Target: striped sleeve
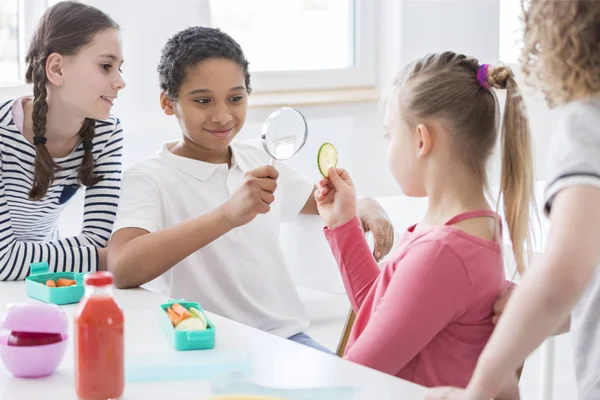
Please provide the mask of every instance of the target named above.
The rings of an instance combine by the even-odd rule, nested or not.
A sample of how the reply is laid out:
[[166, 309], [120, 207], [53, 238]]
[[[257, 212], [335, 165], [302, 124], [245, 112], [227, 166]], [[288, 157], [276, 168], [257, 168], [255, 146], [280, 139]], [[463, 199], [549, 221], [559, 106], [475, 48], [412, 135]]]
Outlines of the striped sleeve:
[[83, 225], [81, 234], [85, 243], [99, 247], [105, 247], [110, 237], [116, 216], [120, 194], [122, 174], [122, 161], [123, 133], [119, 122], [117, 122], [116, 128], [109, 138], [95, 164], [95, 173], [104, 177], [98, 184], [86, 189]]
[[98, 270], [98, 257], [97, 248], [106, 246], [116, 216], [121, 182], [123, 133], [118, 120], [115, 129], [109, 134], [104, 146], [95, 162], [94, 172], [104, 177], [98, 184], [86, 189], [83, 224], [82, 230], [79, 235], [47, 242], [19, 241], [15, 237], [5, 191], [5, 183], [0, 175], [0, 281], [15, 280], [23, 280], [29, 273], [29, 265], [34, 262], [47, 261], [51, 272], [86, 272]]
[[549, 216], [552, 206], [552, 202], [557, 194], [565, 188], [579, 186], [590, 186], [600, 189], [600, 102], [592, 100], [588, 102], [579, 101], [571, 103], [560, 110], [560, 116], [557, 127], [552, 138], [548, 160], [548, 182], [544, 196], [545, 212]]

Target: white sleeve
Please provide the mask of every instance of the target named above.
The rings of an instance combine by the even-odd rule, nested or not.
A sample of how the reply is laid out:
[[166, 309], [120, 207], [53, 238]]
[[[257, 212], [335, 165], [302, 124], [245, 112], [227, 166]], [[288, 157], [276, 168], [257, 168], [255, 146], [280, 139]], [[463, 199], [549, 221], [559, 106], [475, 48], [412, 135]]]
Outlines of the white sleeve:
[[159, 189], [149, 176], [138, 168], [134, 167], [124, 172], [120, 200], [116, 219], [113, 229], [113, 233], [124, 228], [138, 228], [143, 229], [151, 233], [162, 229], [165, 227], [161, 193]]
[[275, 165], [280, 174], [278, 181], [278, 186], [275, 193], [276, 201], [280, 201], [280, 217], [282, 222], [290, 221], [298, 215], [305, 205], [312, 194], [315, 185], [313, 181], [309, 179], [306, 175], [284, 162], [279, 162]]
[[546, 214], [550, 213], [553, 200], [557, 193], [568, 187], [579, 186], [590, 186], [600, 188], [600, 102], [593, 100], [589, 102], [580, 101], [571, 103], [560, 110], [561, 114], [556, 130], [552, 138], [548, 160], [548, 183], [544, 196], [544, 209]]

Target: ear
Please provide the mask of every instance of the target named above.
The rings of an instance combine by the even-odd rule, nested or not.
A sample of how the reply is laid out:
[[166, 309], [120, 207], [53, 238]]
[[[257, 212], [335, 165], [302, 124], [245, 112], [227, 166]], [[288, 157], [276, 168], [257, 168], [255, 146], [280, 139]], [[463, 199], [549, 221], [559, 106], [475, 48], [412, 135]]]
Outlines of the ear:
[[433, 141], [432, 133], [426, 125], [422, 124], [418, 124], [415, 129], [415, 136], [418, 149], [417, 158], [422, 159], [428, 155], [432, 149]]
[[165, 114], [170, 116], [175, 114], [175, 101], [168, 96], [164, 91], [161, 91], [160, 98], [160, 104], [162, 109]]
[[57, 53], [53, 53], [48, 56], [46, 61], [45, 70], [48, 81], [56, 86], [61, 86], [64, 82], [63, 72], [63, 68], [65, 60], [63, 56]]

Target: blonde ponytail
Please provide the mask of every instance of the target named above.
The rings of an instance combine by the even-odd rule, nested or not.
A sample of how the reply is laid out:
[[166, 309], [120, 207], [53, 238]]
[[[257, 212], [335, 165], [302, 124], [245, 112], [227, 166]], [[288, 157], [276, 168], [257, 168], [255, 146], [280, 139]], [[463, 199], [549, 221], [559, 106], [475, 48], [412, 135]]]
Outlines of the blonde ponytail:
[[532, 241], [531, 228], [531, 213], [534, 202], [534, 179], [530, 129], [526, 115], [525, 106], [512, 72], [508, 67], [500, 66], [498, 67], [490, 67], [487, 80], [490, 87], [507, 90], [506, 99], [501, 131], [501, 157], [502, 161], [500, 190], [503, 201], [505, 218], [509, 229], [509, 233], [517, 266], [517, 271], [522, 275], [531, 257], [531, 245]]

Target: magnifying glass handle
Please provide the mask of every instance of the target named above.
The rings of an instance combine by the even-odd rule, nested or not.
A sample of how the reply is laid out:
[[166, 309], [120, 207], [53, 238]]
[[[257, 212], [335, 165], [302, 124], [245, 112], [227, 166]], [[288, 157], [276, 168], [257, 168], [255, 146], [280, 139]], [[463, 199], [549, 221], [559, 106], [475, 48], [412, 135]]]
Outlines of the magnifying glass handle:
[[271, 157], [271, 161], [269, 163], [270, 166], [275, 166], [276, 162], [276, 159], [272, 158]]

